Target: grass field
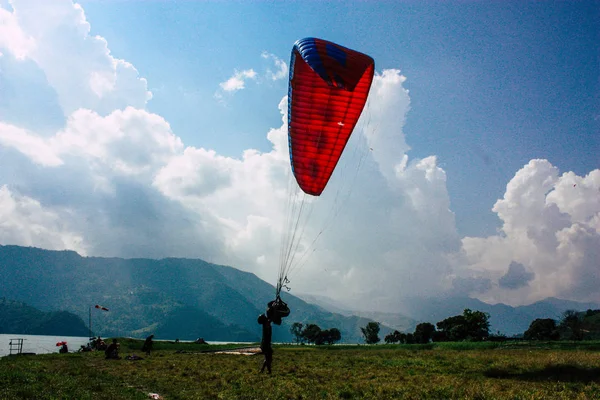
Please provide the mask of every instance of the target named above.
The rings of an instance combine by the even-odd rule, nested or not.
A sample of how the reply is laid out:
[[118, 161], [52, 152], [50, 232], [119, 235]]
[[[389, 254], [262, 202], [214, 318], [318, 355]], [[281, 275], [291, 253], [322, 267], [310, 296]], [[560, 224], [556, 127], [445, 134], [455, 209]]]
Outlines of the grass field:
[[148, 399], [148, 393], [158, 393], [165, 399], [454, 399], [600, 399], [600, 342], [562, 342], [533, 344], [524, 342], [494, 343], [447, 343], [424, 345], [334, 346], [276, 346], [272, 375], [258, 373], [262, 360], [261, 355], [247, 356], [199, 352], [229, 346], [205, 346], [156, 342], [154, 352], [148, 357], [140, 352], [142, 341], [122, 340], [121, 355], [139, 354], [144, 360], [105, 360], [103, 352], [3, 357], [0, 361], [0, 399]]

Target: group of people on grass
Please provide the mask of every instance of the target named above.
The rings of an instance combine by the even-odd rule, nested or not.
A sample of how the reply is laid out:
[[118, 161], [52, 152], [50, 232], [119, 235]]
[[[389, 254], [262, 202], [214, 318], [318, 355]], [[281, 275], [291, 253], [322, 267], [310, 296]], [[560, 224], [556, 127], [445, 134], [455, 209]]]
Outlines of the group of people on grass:
[[[100, 336], [96, 338], [92, 338], [86, 345], [82, 345], [78, 352], [100, 351], [104, 351], [106, 359], [120, 359], [119, 352], [120, 344], [116, 338], [112, 339], [112, 341], [108, 346]], [[153, 341], [154, 335], [149, 335], [146, 339], [141, 349], [148, 355], [150, 355], [153, 345]], [[67, 343], [63, 341], [62, 346], [59, 350], [59, 353], [68, 353]]]
[[[289, 314], [289, 310], [286, 304], [277, 299], [282, 303], [277, 304], [274, 302], [269, 303], [267, 311], [259, 316], [257, 322], [262, 325], [262, 336], [260, 346], [261, 352], [264, 356], [264, 360], [260, 372], [262, 373], [266, 369], [270, 375], [273, 357], [272, 340], [272, 328], [271, 323], [281, 324], [281, 319]], [[119, 352], [120, 345], [115, 337], [108, 346], [99, 336], [98, 338], [94, 338], [86, 345], [82, 345], [80, 351], [104, 350], [106, 359], [121, 359]], [[154, 334], [146, 338], [142, 347], [142, 351], [149, 355], [152, 351]], [[67, 353], [66, 342], [60, 350], [61, 353]], [[194, 342], [199, 343], [206, 344], [205, 340], [200, 338]]]
[[[120, 345], [117, 340], [118, 339], [113, 339], [111, 344], [106, 348], [105, 353], [105, 359], [119, 359], [121, 358], [118, 353]], [[146, 338], [142, 347], [142, 351], [146, 353], [149, 356], [152, 350], [153, 345], [153, 341], [154, 335], [152, 334]], [[138, 359], [140, 357], [135, 357]]]

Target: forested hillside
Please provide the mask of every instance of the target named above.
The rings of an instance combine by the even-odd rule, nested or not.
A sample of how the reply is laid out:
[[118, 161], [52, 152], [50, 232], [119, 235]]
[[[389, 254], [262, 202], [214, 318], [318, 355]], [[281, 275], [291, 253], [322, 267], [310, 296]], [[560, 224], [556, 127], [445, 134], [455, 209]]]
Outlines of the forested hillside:
[[43, 312], [22, 302], [12, 301], [4, 298], [0, 300], [0, 333], [5, 334], [11, 333], [20, 334], [43, 335], [82, 336], [88, 336], [88, 328], [80, 317], [72, 313], [64, 311]]
[[[190, 340], [202, 337], [207, 340], [230, 341], [259, 341], [260, 327], [256, 321], [259, 314], [264, 312], [267, 302], [273, 299], [275, 288], [254, 275], [231, 267], [215, 265], [202, 260], [169, 258], [160, 260], [83, 257], [72, 251], [53, 251], [16, 246], [0, 246], [0, 272], [4, 277], [0, 293], [7, 298], [24, 302], [45, 311], [66, 310], [78, 315], [87, 322], [89, 310], [92, 306], [92, 327], [95, 334], [142, 337], [153, 332], [157, 338]], [[288, 294], [283, 294], [283, 298], [290, 306], [292, 313], [281, 326], [273, 329], [273, 339], [277, 341], [291, 341], [289, 326], [294, 322], [312, 322], [324, 328], [338, 328], [342, 333], [342, 341], [361, 342], [360, 327], [366, 325], [369, 319], [330, 313]], [[93, 308], [97, 304], [107, 307], [108, 312]], [[381, 332], [390, 331], [385, 326]]]

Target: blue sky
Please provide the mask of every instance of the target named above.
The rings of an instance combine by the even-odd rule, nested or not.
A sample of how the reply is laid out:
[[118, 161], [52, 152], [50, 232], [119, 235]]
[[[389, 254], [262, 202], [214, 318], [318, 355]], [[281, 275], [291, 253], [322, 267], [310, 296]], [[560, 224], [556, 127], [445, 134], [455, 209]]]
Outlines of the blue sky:
[[315, 212], [299, 240], [299, 253], [310, 255], [291, 281], [294, 291], [330, 296], [351, 306], [393, 311], [406, 297], [464, 293], [490, 303], [527, 304], [550, 296], [574, 300], [600, 302], [600, 276], [597, 272], [600, 246], [600, 113], [599, 2], [454, 1], [336, 2], [182, 1], [0, 0], [0, 243], [73, 250], [91, 256], [200, 258], [250, 271], [273, 285], [278, 274], [288, 192], [287, 91], [286, 69], [295, 40], [317, 36], [371, 55], [377, 64], [365, 120], [372, 122], [356, 128], [347, 151], [322, 197], [312, 202]]
[[599, 15], [599, 2], [419, 2], [409, 1], [387, 2], [189, 2], [81, 1], [94, 32], [108, 39], [113, 56], [130, 60], [147, 80], [154, 96], [147, 108], [164, 116], [187, 144], [207, 147], [229, 156], [238, 156], [246, 148], [268, 149], [269, 145], [263, 133], [280, 122], [275, 106], [288, 89], [285, 80], [260, 86], [250, 83], [224, 106], [213, 101], [217, 82], [226, 80], [234, 69], [260, 68], [266, 64], [259, 56], [264, 50], [288, 62], [294, 40], [309, 36], [325, 38], [372, 55], [378, 69], [397, 68], [407, 77], [406, 86], [411, 92], [411, 109], [404, 130], [414, 158], [435, 154], [448, 174], [448, 187], [452, 208], [457, 214], [457, 228], [462, 235], [492, 235], [501, 223], [490, 210], [495, 200], [500, 198], [514, 172], [533, 158], [546, 158], [558, 167], [581, 174], [600, 166], [600, 94], [597, 19]]

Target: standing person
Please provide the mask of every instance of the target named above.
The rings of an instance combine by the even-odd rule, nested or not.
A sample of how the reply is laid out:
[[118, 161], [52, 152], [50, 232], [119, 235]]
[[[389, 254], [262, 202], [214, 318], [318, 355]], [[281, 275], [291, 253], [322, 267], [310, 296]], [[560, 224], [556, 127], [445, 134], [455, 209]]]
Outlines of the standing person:
[[260, 347], [263, 354], [265, 358], [260, 373], [264, 372], [264, 369], [267, 368], [268, 373], [271, 374], [271, 366], [272, 362], [273, 350], [271, 345], [272, 335], [272, 328], [270, 319], [266, 315], [262, 314], [258, 318], [258, 323], [262, 325], [262, 338]]
[[153, 343], [153, 339], [154, 335], [153, 334], [149, 336], [148, 336], [145, 341], [142, 348], [142, 351], [145, 351], [147, 355], [150, 355], [150, 353], [152, 349]]

